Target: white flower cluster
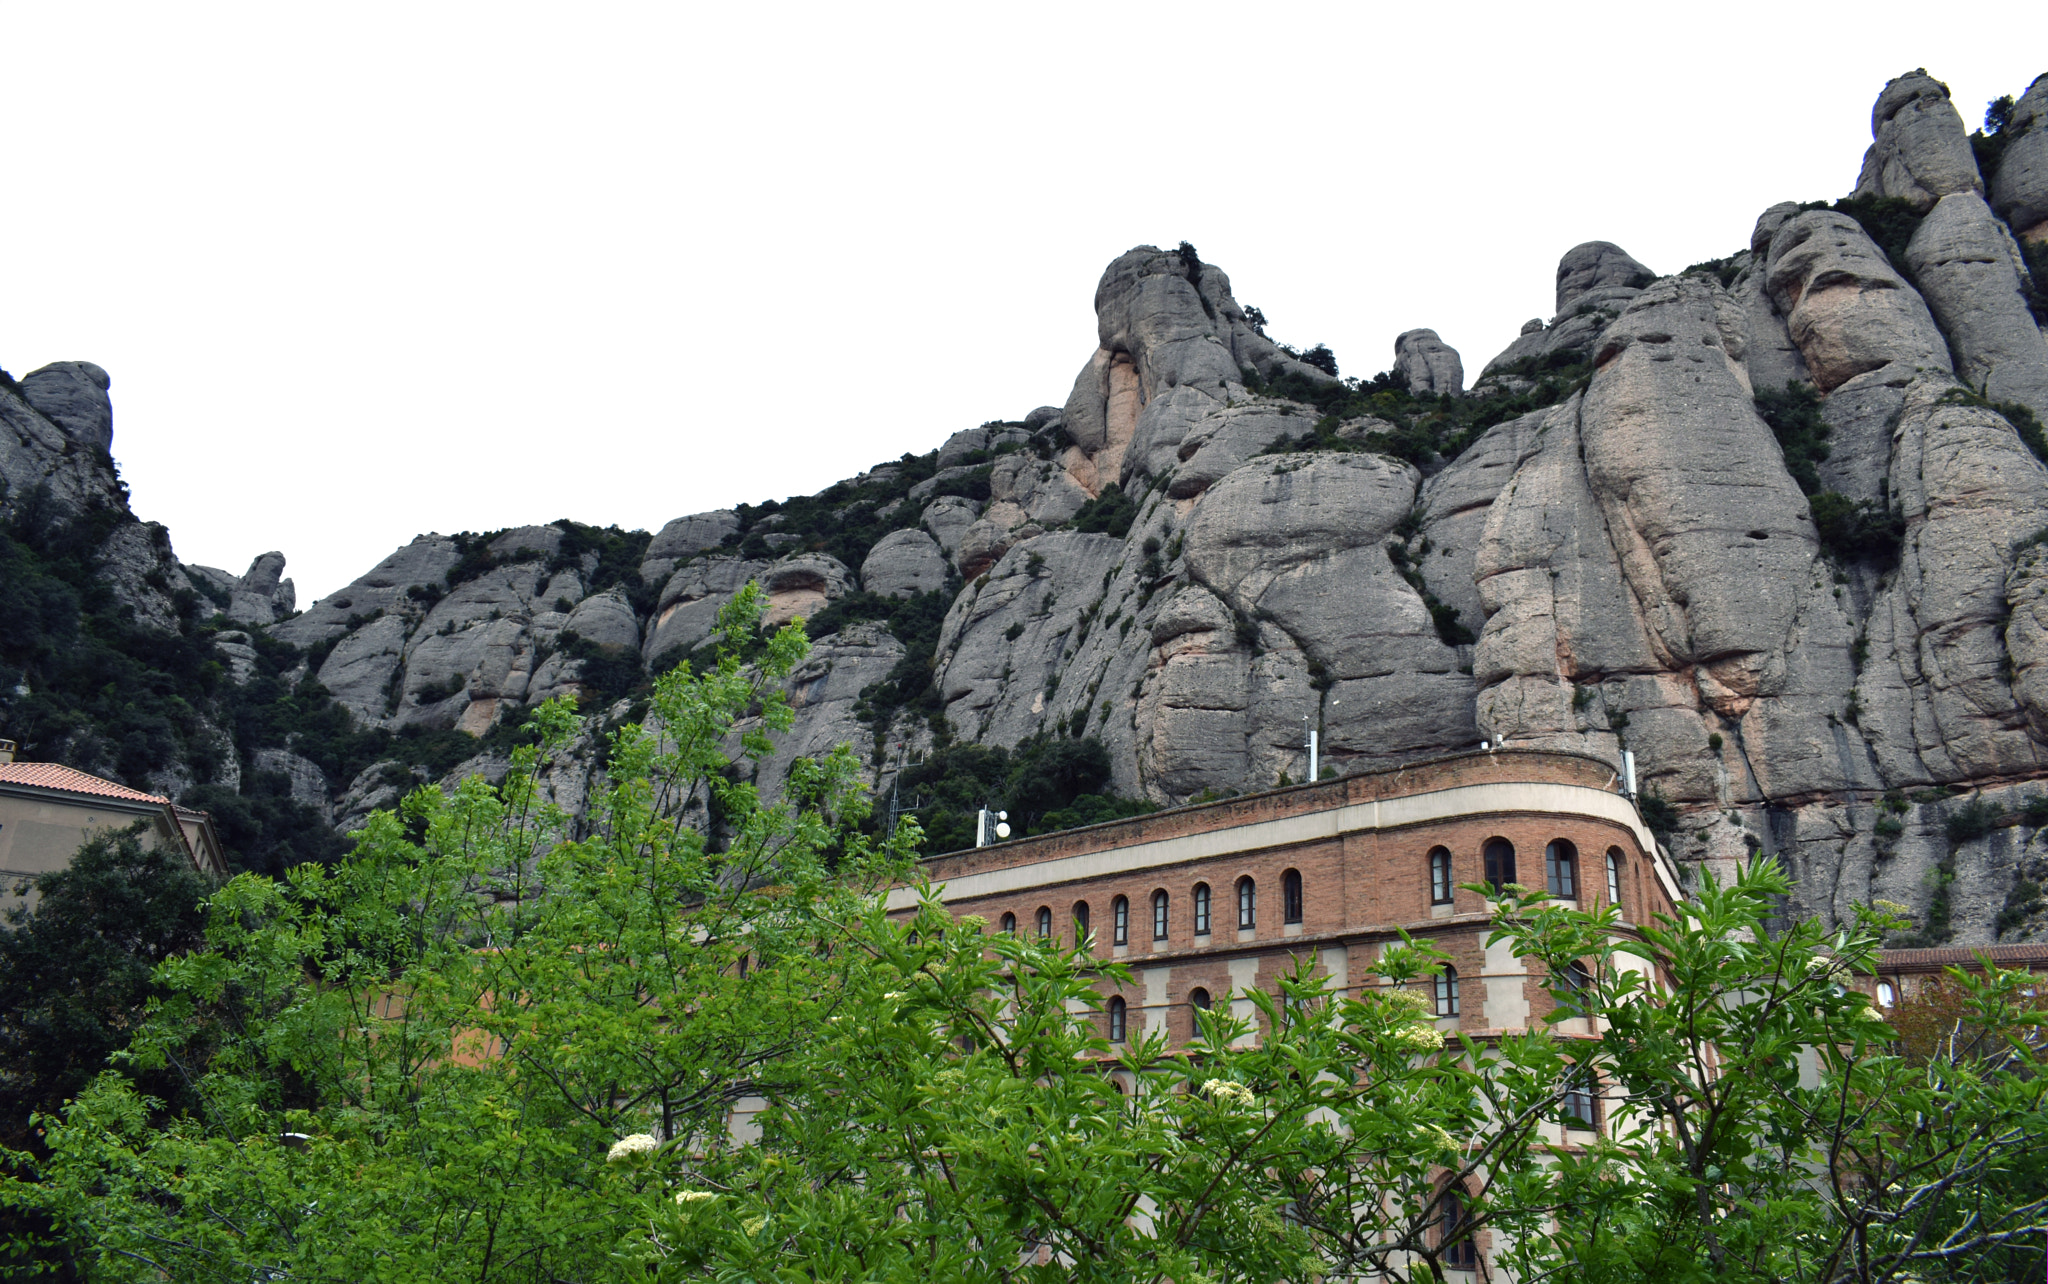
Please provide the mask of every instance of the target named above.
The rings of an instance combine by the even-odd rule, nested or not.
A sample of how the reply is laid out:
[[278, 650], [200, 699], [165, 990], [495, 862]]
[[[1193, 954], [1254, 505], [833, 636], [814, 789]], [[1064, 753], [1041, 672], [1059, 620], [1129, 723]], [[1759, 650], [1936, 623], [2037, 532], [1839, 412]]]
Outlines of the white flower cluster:
[[1408, 1026], [1398, 1031], [1395, 1036], [1395, 1043], [1406, 1051], [1423, 1052], [1439, 1050], [1446, 1046], [1442, 1032], [1431, 1026]]
[[637, 1154], [650, 1153], [658, 1149], [660, 1143], [649, 1134], [637, 1133], [622, 1138], [611, 1145], [607, 1155], [607, 1162], [618, 1162]]
[[677, 1193], [674, 1197], [674, 1201], [680, 1205], [685, 1205], [712, 1200], [718, 1197], [714, 1191], [686, 1190]]
[[1383, 996], [1386, 1002], [1407, 1007], [1418, 1014], [1433, 1006], [1432, 998], [1419, 989], [1402, 988], [1385, 992]]
[[1230, 1103], [1246, 1107], [1250, 1107], [1256, 1104], [1256, 1097], [1248, 1086], [1234, 1081], [1218, 1079], [1210, 1079], [1203, 1084], [1203, 1092], [1212, 1099], [1224, 1103]]

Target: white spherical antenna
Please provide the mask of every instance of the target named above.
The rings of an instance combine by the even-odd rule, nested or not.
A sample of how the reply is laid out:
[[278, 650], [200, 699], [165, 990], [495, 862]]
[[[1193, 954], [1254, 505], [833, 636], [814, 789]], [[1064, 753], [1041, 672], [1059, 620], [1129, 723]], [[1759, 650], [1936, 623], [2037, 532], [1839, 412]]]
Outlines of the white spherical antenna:
[[999, 822], [995, 828], [996, 836], [1000, 839], [1005, 839], [1009, 837], [1011, 832], [1011, 827], [1006, 823]]

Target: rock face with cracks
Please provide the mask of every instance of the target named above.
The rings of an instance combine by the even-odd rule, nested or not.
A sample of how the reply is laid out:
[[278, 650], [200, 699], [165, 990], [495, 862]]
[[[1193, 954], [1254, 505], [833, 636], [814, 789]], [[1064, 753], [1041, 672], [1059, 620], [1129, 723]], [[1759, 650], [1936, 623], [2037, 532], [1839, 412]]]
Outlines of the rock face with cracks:
[[[1917, 70], [1884, 86], [1855, 195], [1905, 202], [1913, 233], [1787, 200], [1761, 211], [1738, 254], [1664, 277], [1610, 241], [1588, 240], [1561, 255], [1549, 319], [1531, 321], [1466, 391], [1462, 360], [1433, 330], [1408, 329], [1395, 340], [1395, 379], [1352, 389], [1280, 347], [1195, 249], [1140, 246], [1111, 261], [1095, 290], [1096, 330], [1064, 403], [951, 433], [931, 454], [886, 463], [811, 498], [828, 519], [802, 519], [797, 501], [680, 516], [649, 538], [624, 576], [556, 526], [416, 540], [298, 615], [280, 554], [263, 554], [244, 575], [178, 564], [158, 530], [130, 521], [106, 538], [106, 575], [139, 618], [175, 627], [179, 589], [202, 593], [236, 626], [213, 641], [231, 681], [251, 680], [261, 633], [304, 649], [303, 663], [358, 724], [414, 734], [485, 733], [558, 693], [600, 701], [599, 673], [634, 676], [704, 652], [720, 608], [749, 581], [767, 592], [771, 621], [842, 617], [791, 683], [797, 728], [755, 776], [773, 794], [797, 757], [852, 743], [880, 788], [939, 736], [1013, 746], [1035, 735], [1096, 737], [1108, 751], [1117, 792], [1165, 803], [1305, 778], [1307, 730], [1320, 731], [1324, 768], [1341, 774], [1499, 742], [1634, 756], [1644, 790], [1674, 805], [1673, 855], [1712, 868], [1764, 850], [1785, 859], [1800, 887], [1787, 912], [1839, 917], [1880, 895], [1929, 913], [1946, 885], [1951, 918], [1927, 938], [1971, 943], [2036, 935], [2040, 917], [2001, 912], [2021, 880], [2048, 878], [2048, 837], [2021, 822], [2048, 782], [2048, 478], [2022, 409], [2048, 419], [2048, 365], [2024, 243], [2048, 238], [2048, 79], [2020, 97], [1996, 175], [1982, 175], [1946, 88]], [[0, 463], [13, 516], [33, 491], [67, 513], [123, 502], [104, 457], [112, 432], [105, 372], [63, 362], [0, 388]], [[323, 805], [343, 828], [396, 797], [404, 773], [386, 764], [327, 786]], [[1790, 384], [1808, 387], [1816, 419], [1782, 440], [1762, 414]], [[550, 772], [551, 795], [577, 808], [593, 762], [573, 758]], [[1946, 821], [1977, 802], [2000, 818], [1988, 836], [1951, 843]], [[274, 754], [261, 767], [312, 800], [318, 774]], [[1504, 316], [1538, 310], [1544, 300], [1501, 300]]]

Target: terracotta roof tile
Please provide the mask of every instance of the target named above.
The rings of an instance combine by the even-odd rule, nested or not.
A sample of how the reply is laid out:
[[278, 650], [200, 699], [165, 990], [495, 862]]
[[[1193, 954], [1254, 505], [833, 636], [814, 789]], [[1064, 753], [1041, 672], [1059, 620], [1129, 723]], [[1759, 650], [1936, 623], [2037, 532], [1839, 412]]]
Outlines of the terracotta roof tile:
[[1950, 967], [1975, 968], [1977, 957], [1981, 954], [1989, 956], [1995, 965], [2006, 968], [2048, 966], [2048, 944], [2011, 944], [2003, 945], [1885, 950], [1880, 953], [1877, 971], [1881, 973], [1935, 971]]
[[70, 793], [134, 802], [169, 804], [168, 798], [144, 793], [60, 764], [15, 762], [0, 764], [0, 784], [13, 784], [47, 788]]

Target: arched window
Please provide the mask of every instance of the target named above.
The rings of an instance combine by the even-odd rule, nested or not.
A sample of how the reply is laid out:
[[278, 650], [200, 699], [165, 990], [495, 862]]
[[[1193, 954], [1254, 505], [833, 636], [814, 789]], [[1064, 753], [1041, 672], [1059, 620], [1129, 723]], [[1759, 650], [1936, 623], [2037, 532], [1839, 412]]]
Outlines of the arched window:
[[1072, 918], [1074, 929], [1074, 940], [1077, 945], [1082, 943], [1090, 934], [1090, 907], [1086, 901], [1079, 901], [1074, 904], [1072, 911]]
[[1204, 987], [1196, 987], [1190, 991], [1189, 998], [1190, 1005], [1194, 1008], [1204, 1011], [1210, 1010], [1212, 1001], [1209, 993]]
[[1877, 1003], [1882, 1007], [1890, 1008], [1897, 1005], [1898, 999], [1897, 989], [1893, 982], [1886, 980], [1879, 980], [1876, 989]]
[[1282, 875], [1283, 899], [1283, 917], [1285, 924], [1301, 924], [1304, 916], [1302, 877], [1298, 870], [1289, 869]]
[[1007, 912], [1002, 915], [1000, 922], [1001, 931], [1007, 934], [1015, 935], [1017, 928], [1017, 921], [1015, 913]]
[[1567, 1128], [1576, 1129], [1597, 1130], [1596, 1083], [1590, 1068], [1574, 1068], [1567, 1072], [1560, 1107], [1561, 1117]]
[[1477, 1251], [1471, 1235], [1466, 1227], [1465, 1196], [1461, 1188], [1454, 1186], [1444, 1191], [1440, 1205], [1439, 1230], [1440, 1257], [1445, 1267], [1458, 1270], [1474, 1270], [1477, 1266]]
[[1119, 946], [1127, 945], [1129, 937], [1129, 903], [1127, 898], [1121, 895], [1112, 900], [1113, 944]]
[[1254, 880], [1250, 876], [1240, 878], [1236, 886], [1238, 907], [1238, 930], [1253, 930], [1256, 925], [1256, 888]]
[[1112, 996], [1108, 1003], [1109, 1042], [1122, 1043], [1126, 1038], [1127, 1006], [1125, 1000], [1119, 996]]
[[1504, 839], [1497, 838], [1487, 842], [1484, 848], [1484, 878], [1496, 895], [1504, 885], [1517, 882], [1515, 852], [1513, 845]]
[[1439, 1017], [1451, 1017], [1460, 1015], [1459, 980], [1455, 967], [1447, 965], [1434, 978], [1435, 1015]]
[[1622, 855], [1618, 848], [1611, 848], [1607, 851], [1605, 860], [1609, 903], [1617, 906], [1621, 905], [1621, 873]]
[[1052, 912], [1049, 907], [1041, 907], [1037, 912], [1037, 926], [1039, 938], [1049, 938], [1052, 934]]
[[1546, 845], [1545, 862], [1548, 891], [1552, 896], [1568, 899], [1576, 899], [1576, 850], [1574, 845], [1567, 840], [1557, 839]]
[[1158, 941], [1166, 940], [1168, 936], [1168, 918], [1170, 898], [1167, 891], [1161, 889], [1154, 892], [1152, 899], [1153, 923], [1153, 940]]
[[1194, 931], [1196, 935], [1209, 935], [1211, 930], [1211, 892], [1207, 883], [1196, 884], [1193, 890], [1194, 910]]
[[1589, 1015], [1587, 1009], [1593, 1000], [1593, 975], [1585, 963], [1575, 960], [1561, 973], [1557, 975], [1556, 989], [1562, 1002], [1568, 1005], [1579, 1015]]
[[1437, 905], [1446, 905], [1453, 902], [1452, 862], [1451, 853], [1445, 848], [1440, 846], [1430, 850], [1428, 857], [1431, 903]]

